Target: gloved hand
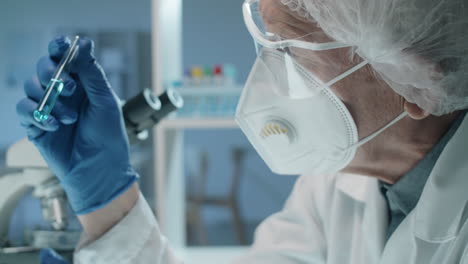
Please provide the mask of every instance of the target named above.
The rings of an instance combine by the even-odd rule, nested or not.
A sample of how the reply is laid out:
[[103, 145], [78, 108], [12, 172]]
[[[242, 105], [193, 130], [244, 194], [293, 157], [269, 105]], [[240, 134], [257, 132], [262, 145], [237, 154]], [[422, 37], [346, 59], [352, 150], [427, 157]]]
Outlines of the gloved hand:
[[70, 44], [70, 40], [61, 36], [49, 44], [49, 55], [40, 59], [37, 65], [37, 76], [26, 82], [24, 87], [27, 96], [17, 104], [17, 111], [22, 125], [26, 128], [28, 137], [37, 147], [52, 171], [56, 174], [64, 188], [72, 207], [77, 214], [85, 214], [105, 206], [115, 198], [126, 191], [138, 179], [137, 174], [130, 165], [128, 140], [121, 111], [117, 97], [111, 88], [102, 69], [96, 61], [94, 55], [94, 43], [88, 39], [81, 39], [79, 43], [79, 52], [71, 67], [70, 74], [65, 74], [64, 87], [62, 93], [47, 121], [40, 123], [33, 118], [33, 113], [44, 93], [45, 88], [55, 70], [58, 63]]
[[68, 262], [56, 252], [52, 249], [48, 248], [46, 249], [42, 249], [39, 254], [40, 264], [68, 264]]

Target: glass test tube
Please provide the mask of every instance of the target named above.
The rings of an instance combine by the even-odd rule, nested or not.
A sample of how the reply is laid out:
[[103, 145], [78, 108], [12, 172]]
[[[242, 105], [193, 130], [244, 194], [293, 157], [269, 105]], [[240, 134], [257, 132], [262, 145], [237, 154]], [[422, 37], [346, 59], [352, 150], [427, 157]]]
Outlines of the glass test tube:
[[33, 115], [36, 121], [42, 122], [47, 120], [64, 86], [64, 82], [62, 78], [62, 73], [69, 71], [70, 64], [76, 56], [79, 48], [78, 44], [80, 37], [76, 35], [72, 43], [65, 53], [60, 62], [55, 73], [49, 82], [45, 91], [45, 93]]

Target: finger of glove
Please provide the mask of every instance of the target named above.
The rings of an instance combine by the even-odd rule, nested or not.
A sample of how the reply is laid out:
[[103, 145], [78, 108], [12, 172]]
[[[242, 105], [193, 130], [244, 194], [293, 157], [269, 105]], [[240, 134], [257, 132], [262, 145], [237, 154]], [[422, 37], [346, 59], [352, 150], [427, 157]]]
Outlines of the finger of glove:
[[71, 41], [68, 37], [64, 36], [59, 36], [49, 42], [48, 49], [49, 55], [51, 59], [57, 63], [59, 63], [62, 58], [65, 54], [68, 49], [71, 45]]
[[18, 102], [16, 109], [21, 125], [27, 128], [31, 126], [31, 125], [36, 127], [44, 131], [52, 132], [58, 130], [60, 125], [56, 118], [51, 114], [46, 121], [42, 122], [38, 122], [34, 119], [33, 114], [36, 109], [38, 105], [36, 102], [29, 98], [25, 98]]
[[[78, 116], [77, 109], [75, 110], [71, 105], [63, 103], [60, 98], [56, 102], [54, 107], [52, 111], [52, 115], [54, 115], [61, 123], [66, 124], [71, 124], [76, 122]], [[44, 95], [45, 91], [41, 85], [37, 77], [33, 77], [33, 78], [25, 82], [24, 86], [24, 90], [27, 96], [31, 99], [36, 102], [40, 102], [40, 101]]]
[[102, 68], [97, 62], [94, 55], [94, 42], [86, 38], [84, 38], [79, 41], [79, 52], [71, 68], [72, 68], [71, 72], [78, 75], [79, 80], [85, 91], [91, 106], [102, 108], [106, 108], [110, 106], [110, 104], [116, 104], [115, 99], [112, 93], [110, 85]]
[[26, 134], [29, 140], [33, 140], [41, 136], [47, 132], [33, 125], [22, 125], [26, 130]]
[[[55, 72], [57, 68], [57, 63], [53, 61], [50, 57], [42, 57], [37, 64], [37, 74], [41, 84], [44, 87], [48, 87], [49, 83], [54, 76]], [[63, 90], [61, 92], [60, 96], [72, 96], [77, 87], [76, 81], [66, 72], [61, 72], [60, 78], [64, 84]]]
[[40, 263], [43, 264], [68, 264], [68, 263], [65, 259], [52, 249], [48, 248], [46, 249], [41, 249], [40, 253], [39, 254]]

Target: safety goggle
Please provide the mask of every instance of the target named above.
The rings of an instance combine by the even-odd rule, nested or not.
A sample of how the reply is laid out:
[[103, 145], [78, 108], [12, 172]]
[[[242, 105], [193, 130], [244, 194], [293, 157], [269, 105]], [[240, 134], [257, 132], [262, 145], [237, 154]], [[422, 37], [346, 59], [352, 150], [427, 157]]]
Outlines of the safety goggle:
[[243, 5], [243, 13], [244, 21], [249, 32], [254, 39], [255, 43], [263, 47], [274, 49], [283, 49], [293, 47], [317, 51], [329, 50], [350, 47], [350, 45], [336, 41], [321, 43], [306, 41], [300, 38], [292, 39], [284, 39], [283, 37], [269, 31], [264, 23], [260, 13], [260, 0], [246, 0]]

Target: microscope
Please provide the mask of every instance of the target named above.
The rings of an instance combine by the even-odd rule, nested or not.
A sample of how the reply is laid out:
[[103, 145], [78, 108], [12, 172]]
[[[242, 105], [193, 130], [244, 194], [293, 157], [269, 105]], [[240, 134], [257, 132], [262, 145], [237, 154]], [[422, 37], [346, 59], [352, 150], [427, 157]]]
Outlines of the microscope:
[[[42, 248], [53, 248], [57, 250], [73, 250], [79, 240], [81, 231], [71, 231], [67, 229], [69, 219], [68, 204], [65, 192], [60, 185], [58, 180], [50, 170], [38, 151], [26, 138], [10, 146], [7, 152], [6, 159], [6, 166], [14, 172], [0, 176], [0, 186], [3, 190], [0, 194], [0, 254], [10, 254], [35, 251]], [[170, 114], [183, 106], [183, 100], [177, 91], [173, 89], [169, 89], [159, 96], [154, 95], [149, 89], [144, 89], [142, 92], [121, 105], [127, 133], [131, 144], [136, 144], [145, 140], [149, 137], [149, 130]], [[20, 247], [12, 247], [8, 239], [8, 233], [10, 225], [11, 217], [20, 199], [32, 191], [32, 196], [39, 200], [43, 218], [50, 226], [46, 229], [31, 230], [27, 237], [27, 245]]]

